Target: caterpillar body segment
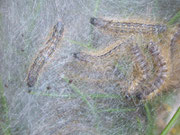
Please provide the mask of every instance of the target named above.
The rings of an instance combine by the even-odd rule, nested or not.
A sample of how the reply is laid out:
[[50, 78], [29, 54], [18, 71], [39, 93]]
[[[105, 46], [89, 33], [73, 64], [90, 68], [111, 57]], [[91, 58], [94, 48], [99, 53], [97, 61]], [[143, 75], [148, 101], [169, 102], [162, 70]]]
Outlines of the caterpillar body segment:
[[144, 55], [143, 54], [141, 50], [138, 45], [131, 45], [130, 48], [131, 54], [133, 55], [135, 64], [136, 64], [139, 69], [139, 76], [133, 81], [128, 90], [128, 93], [132, 93], [130, 94], [134, 93], [137, 88], [137, 86], [138, 88], [140, 84], [145, 82], [145, 81], [148, 77], [149, 67]]
[[93, 17], [90, 19], [90, 23], [95, 26], [103, 30], [112, 32], [118, 34], [122, 33], [123, 34], [130, 33], [134, 33], [151, 34], [158, 34], [166, 31], [167, 27], [165, 25], [157, 24], [146, 24], [142, 23], [128, 22], [121, 22], [110, 20], [105, 20], [100, 18], [96, 18]]
[[150, 99], [154, 96], [158, 94], [162, 89], [166, 88], [165, 84], [167, 80], [167, 78], [166, 78], [162, 75], [158, 75], [160, 76], [156, 76], [153, 80], [153, 81], [148, 82], [147, 84], [141, 87], [141, 92], [137, 92], [136, 95], [136, 97], [140, 100], [145, 100]]
[[39, 74], [41, 70], [45, 63], [46, 59], [43, 55], [42, 57], [42, 54], [39, 54], [34, 61], [30, 68], [27, 79], [27, 83], [28, 87], [33, 87], [37, 80]]
[[152, 59], [154, 60], [154, 64], [157, 69], [157, 73], [156, 71], [154, 78], [151, 79], [153, 80], [146, 81], [148, 82], [141, 86], [140, 91], [139, 90], [136, 94], [136, 97], [141, 100], [150, 99], [158, 93], [163, 89], [167, 87], [170, 73], [170, 69], [168, 65], [169, 64], [167, 59], [163, 56], [159, 48], [156, 44], [152, 43], [151, 42], [148, 46], [148, 49], [151, 55], [152, 55]]
[[33, 87], [35, 84], [42, 69], [47, 62], [51, 56], [55, 51], [55, 50], [59, 44], [59, 42], [61, 39], [63, 35], [64, 27], [62, 23], [63, 22], [59, 22], [53, 27], [53, 31], [51, 36], [49, 40], [45, 43], [46, 47], [41, 50], [40, 50], [35, 59], [33, 62], [33, 63], [30, 67], [27, 78], [27, 83], [28, 87]]
[[134, 60], [134, 62], [135, 60], [138, 65], [140, 69], [144, 74], [145, 77], [146, 79], [147, 75], [146, 73], [145, 75], [145, 73], [149, 71], [147, 70], [149, 70], [147, 61], [146, 61], [144, 56], [142, 52], [138, 46], [139, 45], [134, 45], [136, 46], [131, 46], [131, 51], [134, 56], [135, 56]]

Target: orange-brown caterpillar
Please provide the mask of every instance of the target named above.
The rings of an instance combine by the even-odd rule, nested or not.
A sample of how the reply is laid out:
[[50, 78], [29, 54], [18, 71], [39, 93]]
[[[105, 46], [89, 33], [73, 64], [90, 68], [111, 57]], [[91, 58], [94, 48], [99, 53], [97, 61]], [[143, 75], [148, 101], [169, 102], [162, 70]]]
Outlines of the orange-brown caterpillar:
[[166, 82], [169, 76], [168, 75], [170, 69], [168, 69], [167, 62], [165, 58], [163, 57], [159, 48], [156, 44], [152, 43], [151, 43], [148, 45], [148, 49], [151, 54], [154, 61], [154, 63], [157, 69], [157, 73], [155, 75], [155, 79], [154, 77], [152, 81], [148, 81], [145, 85], [141, 87], [141, 92], [137, 92], [136, 97], [139, 99], [145, 99], [151, 97], [152, 94], [156, 94], [157, 93], [162, 89], [164, 84], [166, 84]]
[[64, 29], [64, 27], [62, 23], [63, 22], [59, 22], [53, 27], [53, 31], [51, 36], [49, 40], [45, 43], [46, 47], [41, 50], [37, 55], [33, 63], [30, 67], [30, 69], [28, 73], [27, 79], [27, 83], [28, 87], [33, 87], [35, 84], [39, 75], [39, 74], [43, 67], [50, 57], [54, 52], [56, 48], [58, 45], [58, 44], [62, 37]]
[[89, 52], [91, 51], [87, 52], [84, 52], [86, 51], [82, 52], [74, 53], [74, 57], [80, 60], [84, 61], [88, 61], [89, 58], [102, 58], [106, 56], [108, 56], [114, 52], [114, 51], [119, 50], [117, 49], [121, 47], [120, 46], [128, 44], [128, 42], [126, 41], [122, 41], [121, 40], [117, 41], [117, 42], [106, 47], [105, 49], [96, 51], [94, 52]]
[[130, 48], [132, 54], [134, 58], [135, 63], [138, 67], [140, 71], [140, 75], [134, 80], [128, 90], [128, 93], [134, 93], [134, 90], [142, 83], [148, 78], [148, 73], [149, 69], [148, 64], [141, 50], [138, 45], [131, 45]]
[[124, 34], [127, 33], [135, 33], [152, 34], [158, 34], [163, 32], [167, 30], [166, 26], [158, 24], [145, 24], [141, 23], [127, 22], [116, 22], [112, 20], [106, 20], [99, 18], [91, 18], [90, 21], [91, 24], [106, 31], [109, 31], [117, 34], [124, 33]]

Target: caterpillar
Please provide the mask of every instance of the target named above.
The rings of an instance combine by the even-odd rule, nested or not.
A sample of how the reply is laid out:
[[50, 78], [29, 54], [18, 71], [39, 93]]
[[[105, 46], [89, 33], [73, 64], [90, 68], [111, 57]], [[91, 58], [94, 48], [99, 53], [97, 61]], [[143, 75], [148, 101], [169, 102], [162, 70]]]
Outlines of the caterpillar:
[[118, 34], [123, 33], [123, 34], [128, 33], [135, 33], [152, 34], [158, 34], [166, 31], [167, 27], [165, 25], [157, 24], [145, 24], [141, 23], [127, 22], [120, 22], [116, 21], [116, 22], [112, 20], [106, 20], [99, 18], [92, 17], [90, 20], [90, 23], [95, 26], [106, 31], [110, 31], [110, 32]]
[[145, 85], [141, 87], [141, 93], [139, 90], [136, 94], [136, 96], [139, 100], [143, 99], [147, 99], [150, 98], [154, 95], [158, 93], [162, 88], [164, 88], [163, 86], [165, 85], [167, 81], [169, 76], [168, 73], [170, 69], [168, 69], [167, 62], [166, 60], [162, 55], [160, 51], [160, 50], [156, 44], [152, 43], [151, 42], [148, 46], [148, 49], [153, 58], [155, 64], [157, 68], [158, 69], [156, 74], [155, 75], [154, 79], [152, 81], [148, 81]]
[[106, 47], [105, 49], [101, 50], [94, 51], [92, 52], [93, 51], [89, 52], [91, 51], [87, 52], [87, 51], [75, 53], [73, 54], [75, 58], [76, 58], [82, 61], [90, 61], [87, 59], [94, 58], [101, 58], [111, 55], [114, 51], [118, 50], [120, 46], [128, 44], [128, 41], [124, 41], [118, 40], [117, 42]]
[[61, 39], [63, 35], [64, 27], [62, 23], [63, 22], [59, 22], [53, 27], [53, 31], [51, 36], [49, 40], [45, 43], [46, 47], [41, 50], [40, 50], [32, 64], [29, 69], [27, 79], [27, 83], [28, 87], [33, 87], [35, 84], [38, 78], [40, 72], [44, 66], [45, 64], [53, 53], [55, 52], [55, 50], [59, 44], [59, 42]]
[[179, 69], [180, 65], [180, 24], [176, 27], [176, 31], [172, 37], [170, 45], [171, 58], [172, 62], [172, 70], [171, 77], [170, 79], [173, 87], [180, 87], [180, 76], [179, 78], [180, 72], [180, 67]]
[[[175, 88], [179, 88], [180, 86], [180, 80], [179, 76], [180, 72], [179, 65], [180, 67], [180, 60], [179, 62], [180, 56], [179, 52], [180, 50], [180, 24], [176, 29], [176, 31], [172, 36], [171, 40], [170, 40], [163, 45], [158, 46], [155, 44], [151, 42], [148, 46], [148, 50], [151, 55], [154, 62], [154, 66], [157, 70], [155, 73], [154, 78], [153, 78], [150, 80], [146, 80], [146, 82], [141, 84], [136, 90], [138, 91], [134, 91], [136, 98], [140, 100], [146, 100], [150, 99], [154, 96], [158, 94], [160, 91]], [[160, 49], [161, 47], [161, 51]]]
[[140, 72], [140, 74], [132, 83], [128, 90], [128, 93], [133, 93], [136, 88], [148, 78], [149, 67], [147, 62], [141, 50], [138, 45], [131, 45], [130, 48], [130, 50], [133, 56], [134, 56], [134, 60], [136, 64], [139, 68]]
[[171, 58], [175, 57], [174, 56], [175, 53], [176, 55], [176, 51], [179, 51], [176, 46], [176, 44], [178, 41], [180, 37], [180, 23], [177, 28], [177, 30], [174, 34], [171, 40], [170, 46], [171, 48], [170, 47], [171, 51]]

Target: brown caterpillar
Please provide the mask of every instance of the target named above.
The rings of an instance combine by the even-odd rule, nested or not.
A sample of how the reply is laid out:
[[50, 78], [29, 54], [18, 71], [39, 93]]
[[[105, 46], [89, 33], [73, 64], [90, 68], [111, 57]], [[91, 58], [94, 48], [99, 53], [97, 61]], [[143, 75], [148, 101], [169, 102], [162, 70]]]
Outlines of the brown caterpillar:
[[92, 58], [100, 58], [111, 55], [113, 52], [117, 50], [120, 46], [125, 45], [129, 42], [125, 41], [122, 41], [121, 40], [117, 41], [117, 42], [106, 47], [105, 49], [96, 51], [97, 52], [84, 52], [86, 51], [82, 52], [74, 53], [74, 57], [82, 61], [90, 61], [87, 59]]
[[136, 88], [148, 78], [148, 74], [149, 70], [148, 64], [138, 45], [131, 45], [130, 48], [131, 52], [134, 57], [135, 64], [137, 65], [140, 71], [140, 75], [134, 80], [128, 90], [128, 93], [133, 93]]
[[56, 48], [58, 45], [58, 44], [62, 37], [64, 29], [64, 27], [62, 23], [63, 22], [59, 22], [53, 27], [53, 31], [51, 36], [49, 40], [45, 43], [46, 47], [41, 50], [37, 55], [33, 63], [30, 67], [27, 78], [27, 83], [28, 87], [33, 87], [35, 84], [39, 75], [39, 74], [43, 67], [50, 57], [54, 52]]
[[180, 67], [179, 69], [180, 65], [180, 24], [176, 27], [176, 31], [173, 36], [171, 40], [170, 47], [171, 52], [172, 68], [171, 78], [170, 79], [172, 83], [172, 86], [177, 88], [180, 87], [180, 76], [179, 78], [180, 72]]
[[94, 17], [90, 19], [90, 23], [95, 26], [106, 31], [109, 31], [117, 34], [124, 33], [122, 34], [129, 33], [135, 33], [152, 34], [158, 34], [163, 32], [167, 29], [165, 25], [155, 24], [145, 24], [141, 23], [127, 22], [116, 22], [112, 20], [106, 20], [99, 18], [94, 18]]
[[174, 34], [171, 40], [170, 46], [171, 48], [170, 47], [171, 51], [171, 58], [175, 57], [174, 56], [175, 53], [176, 55], [177, 51], [179, 51], [176, 46], [176, 44], [178, 41], [180, 37], [180, 23], [177, 28], [177, 30]]
[[[155, 73], [154, 78], [151, 79], [153, 80], [146, 80], [146, 82], [141, 84], [138, 89], [140, 89], [134, 92], [136, 93], [135, 96], [140, 100], [145, 100], [150, 99], [154, 96], [158, 94], [160, 91], [174, 88], [179, 89], [180, 85], [180, 80], [179, 76], [180, 72], [179, 66], [180, 68], [180, 27], [179, 25], [177, 29], [176, 27], [176, 32], [175, 32], [170, 40], [164, 44], [160, 44], [159, 48], [156, 44], [152, 43], [148, 46], [148, 49], [151, 55], [154, 62], [154, 66], [157, 70]], [[167, 39], [170, 39], [168, 36]]]
[[162, 56], [160, 50], [156, 44], [152, 43], [151, 42], [148, 46], [148, 49], [152, 56], [155, 64], [157, 68], [158, 69], [154, 79], [152, 81], [148, 82], [143, 86], [141, 88], [141, 92], [137, 92], [136, 95], [137, 98], [141, 100], [142, 99], [146, 99], [150, 98], [155, 94], [157, 94], [163, 87], [164, 89], [164, 85], [165, 85], [167, 80], [168, 80], [169, 75], [168, 74], [170, 69], [168, 69], [167, 63], [166, 59]]

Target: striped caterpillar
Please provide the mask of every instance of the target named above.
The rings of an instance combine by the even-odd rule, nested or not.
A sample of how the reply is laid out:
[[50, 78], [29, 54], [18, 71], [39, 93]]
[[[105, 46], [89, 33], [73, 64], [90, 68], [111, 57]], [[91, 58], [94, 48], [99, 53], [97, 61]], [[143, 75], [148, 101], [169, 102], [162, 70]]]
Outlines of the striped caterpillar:
[[152, 43], [148, 46], [148, 49], [152, 56], [156, 67], [158, 69], [154, 79], [150, 82], [147, 82], [142, 88], [142, 92], [137, 92], [136, 97], [138, 97], [138, 99], [149, 99], [151, 98], [162, 90], [172, 88], [179, 88], [180, 86], [180, 80], [179, 76], [180, 72], [179, 66], [180, 66], [180, 42], [180, 25], [176, 28], [176, 32], [173, 35], [170, 41], [170, 44], [164, 45], [161, 46], [162, 50], [161, 52], [159, 48], [156, 44]]
[[174, 56], [174, 54], [178, 53], [176, 52], [179, 51], [176, 46], [176, 42], [177, 44], [179, 37], [180, 39], [180, 23], [179, 26], [178, 25], [177, 30], [174, 34], [171, 40], [170, 46], [171, 48], [171, 58], [175, 57]]
[[119, 46], [126, 45], [127, 43], [127, 41], [119, 41], [121, 40], [118, 41], [114, 44], [112, 44], [106, 47], [105, 49], [96, 51], [97, 52], [84, 52], [86, 51], [82, 52], [74, 53], [74, 57], [80, 60], [85, 61], [90, 61], [87, 59], [92, 58], [102, 58], [110, 55], [115, 51], [116, 51], [121, 47]]
[[94, 17], [90, 19], [90, 23], [95, 26], [106, 31], [110, 31], [110, 32], [118, 34], [123, 33], [123, 34], [128, 33], [135, 33], [152, 34], [158, 34], [163, 32], [167, 30], [166, 26], [158, 24], [145, 24], [141, 23], [127, 22], [116, 22], [112, 20], [106, 20], [99, 18], [94, 18]]
[[59, 22], [53, 27], [53, 31], [51, 36], [49, 40], [45, 43], [46, 47], [41, 50], [40, 50], [35, 59], [33, 63], [30, 67], [27, 78], [27, 83], [28, 87], [32, 87], [34, 86], [36, 82], [40, 72], [50, 57], [52, 55], [59, 44], [59, 42], [61, 39], [63, 34], [64, 28], [63, 24], [61, 23], [63, 22]]
[[172, 63], [171, 61], [172, 65], [172, 69], [171, 78], [170, 78], [172, 86], [177, 88], [180, 87], [180, 76], [179, 78], [180, 72], [180, 67], [179, 69], [180, 65], [180, 23], [177, 28], [176, 26], [176, 32], [174, 34], [172, 40], [171, 38], [170, 49], [171, 57]]
[[[157, 45], [151, 42], [148, 46], [148, 50], [152, 57], [154, 64], [154, 66], [157, 70], [157, 72], [155, 72], [154, 78], [148, 80], [137, 88], [134, 92], [137, 99], [141, 100], [145, 100], [150, 99], [154, 96], [158, 94], [161, 90], [163, 90], [171, 88], [179, 88], [180, 86], [179, 81], [180, 83], [179, 73], [180, 75], [179, 65], [180, 67], [180, 60], [179, 62], [180, 56], [179, 52], [180, 50], [180, 26], [178, 26], [178, 28], [176, 32], [174, 33], [172, 39], [171, 37], [170, 43], [165, 44], [167, 45], [162, 45], [158, 47]], [[160, 49], [161, 46], [161, 51]]]
[[131, 45], [130, 48], [132, 54], [134, 58], [135, 63], [138, 67], [140, 71], [140, 75], [134, 80], [128, 90], [128, 93], [133, 93], [136, 88], [148, 78], [148, 73], [149, 69], [148, 64], [140, 49], [138, 45]]
[[167, 63], [166, 59], [162, 56], [160, 50], [156, 44], [152, 43], [151, 42], [148, 46], [148, 49], [150, 53], [151, 54], [154, 61], [154, 63], [157, 68], [158, 69], [156, 75], [155, 73], [155, 77], [152, 81], [148, 81], [145, 85], [140, 88], [140, 91], [136, 92], [136, 96], [139, 100], [143, 99], [147, 99], [152, 97], [153, 95], [158, 93], [161, 89], [165, 87], [164, 85], [166, 85], [166, 80], [167, 82], [169, 75], [168, 77], [168, 73], [170, 69], [168, 69]]

